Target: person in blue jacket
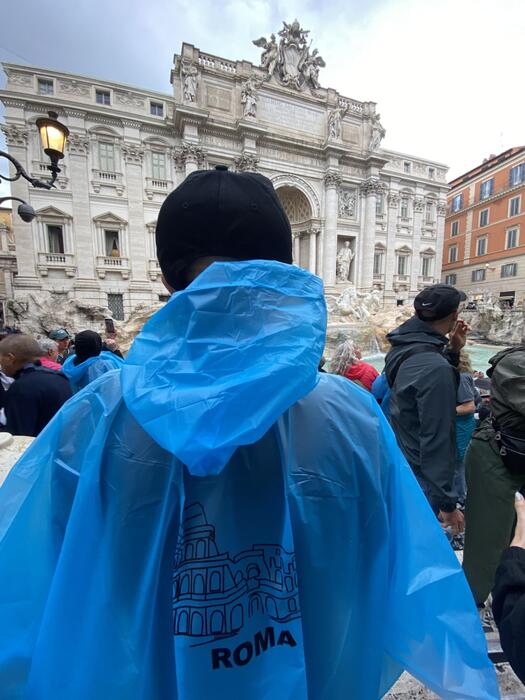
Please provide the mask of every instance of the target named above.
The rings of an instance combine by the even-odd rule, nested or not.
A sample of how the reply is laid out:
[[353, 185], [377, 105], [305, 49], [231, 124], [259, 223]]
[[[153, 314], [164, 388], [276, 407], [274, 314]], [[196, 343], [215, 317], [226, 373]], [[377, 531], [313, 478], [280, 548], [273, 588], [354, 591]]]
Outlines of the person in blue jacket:
[[249, 698], [255, 700], [379, 700], [405, 668], [445, 699], [495, 700], [499, 693], [478, 616], [462, 572], [374, 398], [344, 378], [318, 372], [326, 331], [326, 309], [321, 279], [292, 264], [291, 227], [269, 179], [255, 173], [233, 173], [220, 169], [194, 172], [163, 202], [156, 230], [158, 261], [173, 296], [145, 325], [133, 345], [120, 372], [107, 372], [74, 397], [13, 468], [0, 492], [0, 684], [3, 699], [219, 700]]
[[74, 391], [77, 392], [99, 377], [107, 372], [122, 366], [123, 360], [112, 352], [103, 349], [102, 337], [95, 331], [87, 330], [77, 333], [74, 340], [75, 352], [67, 357], [62, 367], [62, 371], [68, 378]]

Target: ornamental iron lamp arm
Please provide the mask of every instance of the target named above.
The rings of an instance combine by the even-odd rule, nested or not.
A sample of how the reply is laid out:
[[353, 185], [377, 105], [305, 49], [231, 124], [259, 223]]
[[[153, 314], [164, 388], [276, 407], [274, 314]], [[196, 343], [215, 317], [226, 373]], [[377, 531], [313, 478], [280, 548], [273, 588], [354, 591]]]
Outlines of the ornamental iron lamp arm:
[[[69, 131], [66, 126], [59, 122], [57, 113], [50, 111], [47, 117], [36, 119], [36, 125], [39, 130], [40, 137], [43, 150], [50, 159], [51, 163], [48, 167], [52, 175], [51, 180], [47, 181], [32, 178], [15, 158], [5, 151], [0, 151], [0, 156], [5, 158], [15, 167], [15, 175], [11, 177], [0, 174], [0, 180], [11, 182], [24, 178], [35, 188], [52, 189], [59, 173], [58, 161], [64, 157], [64, 150]], [[36, 215], [33, 209], [30, 205], [16, 197], [5, 197], [0, 199], [0, 204], [7, 200], [13, 200], [21, 202], [18, 208], [18, 213], [24, 221], [31, 221]]]

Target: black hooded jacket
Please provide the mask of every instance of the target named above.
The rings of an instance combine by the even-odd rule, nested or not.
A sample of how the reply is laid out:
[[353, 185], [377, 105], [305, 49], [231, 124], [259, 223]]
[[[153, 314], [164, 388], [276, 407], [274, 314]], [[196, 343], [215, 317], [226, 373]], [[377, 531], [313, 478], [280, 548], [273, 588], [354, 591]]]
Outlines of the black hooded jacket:
[[[457, 464], [457, 454], [455, 434], [456, 410], [456, 398], [459, 374], [453, 365], [457, 365], [460, 356], [447, 350], [448, 339], [434, 330], [416, 315], [386, 336], [392, 347], [386, 357], [385, 372], [391, 388], [390, 420], [400, 447], [416, 475], [423, 478], [428, 485], [433, 506], [449, 511], [455, 508], [454, 475]], [[417, 346], [420, 351], [407, 358]]]

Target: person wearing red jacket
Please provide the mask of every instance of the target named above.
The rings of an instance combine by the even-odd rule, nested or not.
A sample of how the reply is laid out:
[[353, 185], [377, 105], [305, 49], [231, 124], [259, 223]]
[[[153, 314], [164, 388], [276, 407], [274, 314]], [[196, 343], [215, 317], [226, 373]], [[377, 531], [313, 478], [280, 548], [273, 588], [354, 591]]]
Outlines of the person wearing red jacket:
[[343, 376], [371, 392], [373, 383], [379, 375], [378, 371], [370, 364], [362, 360], [361, 350], [350, 340], [346, 340], [337, 347], [331, 362], [330, 369], [331, 373], [337, 374]]

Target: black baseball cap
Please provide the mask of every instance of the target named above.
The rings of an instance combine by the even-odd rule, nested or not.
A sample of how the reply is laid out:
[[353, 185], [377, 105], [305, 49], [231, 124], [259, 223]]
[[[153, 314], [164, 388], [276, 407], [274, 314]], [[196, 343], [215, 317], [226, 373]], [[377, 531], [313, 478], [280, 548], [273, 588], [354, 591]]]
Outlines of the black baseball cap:
[[414, 298], [414, 307], [418, 316], [424, 320], [433, 321], [441, 320], [459, 308], [460, 303], [467, 299], [466, 294], [450, 285], [442, 284], [437, 284], [425, 288]]
[[290, 223], [270, 180], [257, 173], [236, 173], [228, 171], [227, 166], [217, 166], [214, 170], [193, 172], [166, 198], [159, 213], [156, 230], [157, 257], [164, 277], [175, 290], [183, 289], [187, 284], [185, 272], [197, 258], [212, 256], [242, 260], [265, 259], [292, 264], [292, 240]]

